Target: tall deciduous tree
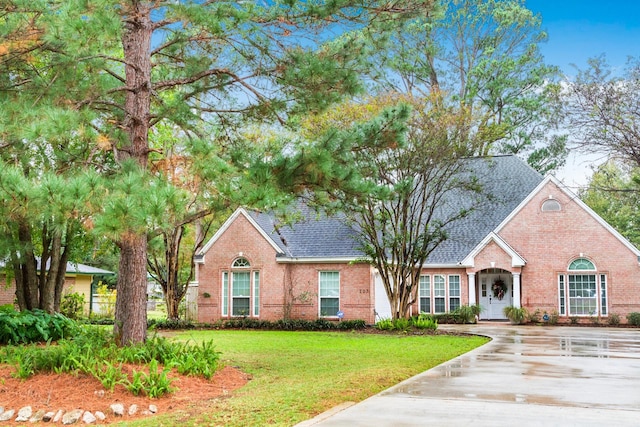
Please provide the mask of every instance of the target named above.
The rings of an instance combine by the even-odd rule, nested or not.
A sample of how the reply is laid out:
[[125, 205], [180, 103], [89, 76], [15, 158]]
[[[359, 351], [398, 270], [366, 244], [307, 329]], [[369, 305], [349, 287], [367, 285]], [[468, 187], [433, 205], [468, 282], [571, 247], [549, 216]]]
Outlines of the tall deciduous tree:
[[591, 178], [587, 188], [580, 195], [582, 200], [624, 236], [637, 246], [640, 245], [640, 172], [638, 167], [630, 167], [622, 163], [611, 160], [599, 166]]
[[[204, 118], [217, 126], [219, 133], [233, 139], [235, 129], [252, 121], [285, 125], [289, 117], [309, 111], [321, 111], [347, 94], [353, 94], [363, 89], [356, 76], [363, 66], [364, 46], [376, 46], [404, 19], [430, 7], [431, 1], [318, 1], [276, 1], [268, 3], [212, 1], [72, 0], [61, 2], [39, 2], [12, 0], [2, 5], [8, 23], [26, 19], [41, 34], [31, 53], [47, 59], [46, 63], [29, 65], [36, 80], [26, 79], [20, 82], [20, 90], [29, 90], [85, 117], [84, 126], [96, 133], [93, 148], [110, 151], [117, 166], [109, 173], [110, 181], [102, 219], [96, 223], [116, 241], [120, 251], [118, 294], [114, 332], [122, 344], [143, 341], [146, 336], [146, 276], [148, 231], [156, 228], [157, 212], [163, 204], [149, 169], [149, 156], [154, 149], [150, 142], [150, 129], [162, 122], [171, 123], [182, 130], [186, 139], [199, 140], [198, 123]], [[147, 203], [155, 196], [157, 203]]]
[[565, 145], [566, 138], [557, 131], [558, 99], [557, 68], [546, 65], [538, 47], [548, 36], [541, 29], [541, 18], [526, 8], [524, 0], [443, 0], [438, 2], [439, 8], [415, 20], [394, 38], [392, 54], [380, 57], [379, 73], [374, 76], [385, 91], [390, 89], [424, 97], [437, 92], [441, 93], [443, 104], [458, 111], [467, 120], [459, 124], [476, 155], [499, 154], [516, 154], [526, 157], [531, 165], [543, 173], [563, 165], [567, 153]]
[[640, 168], [640, 59], [629, 58], [624, 70], [616, 75], [603, 56], [589, 60], [587, 68], [579, 71], [575, 79], [566, 83], [567, 124], [572, 131], [572, 142], [579, 149], [586, 152], [594, 152], [610, 156], [624, 162], [628, 162]]

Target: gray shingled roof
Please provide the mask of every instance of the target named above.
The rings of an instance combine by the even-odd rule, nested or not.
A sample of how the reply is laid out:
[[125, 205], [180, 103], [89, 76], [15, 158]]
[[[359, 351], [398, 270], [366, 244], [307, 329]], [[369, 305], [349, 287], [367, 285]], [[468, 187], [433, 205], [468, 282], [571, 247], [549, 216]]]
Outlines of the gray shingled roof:
[[[447, 226], [448, 238], [428, 258], [427, 264], [443, 264], [452, 265], [460, 262], [523, 201], [543, 179], [541, 175], [515, 156], [496, 156], [492, 157], [465, 159], [465, 173], [477, 178], [483, 189], [482, 195], [471, 196], [467, 193], [458, 192], [450, 194], [440, 214], [446, 219], [451, 209], [474, 208], [470, 215]], [[250, 214], [256, 222], [283, 252], [285, 257], [300, 258], [359, 258], [363, 254], [358, 250], [357, 233], [340, 215], [328, 217], [303, 206], [299, 208], [303, 220], [289, 225], [278, 226], [278, 221], [274, 215], [254, 212]]]

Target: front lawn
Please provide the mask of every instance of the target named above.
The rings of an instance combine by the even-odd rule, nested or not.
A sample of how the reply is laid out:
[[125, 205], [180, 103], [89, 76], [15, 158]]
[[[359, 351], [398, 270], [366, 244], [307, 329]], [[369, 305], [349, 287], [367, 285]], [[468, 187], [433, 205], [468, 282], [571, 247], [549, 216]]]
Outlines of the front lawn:
[[368, 334], [356, 332], [298, 332], [221, 330], [217, 331], [190, 331], [171, 334], [175, 340], [214, 341], [215, 349], [220, 352], [222, 364], [237, 367], [252, 375], [252, 380], [244, 387], [235, 391], [231, 397], [208, 402], [194, 401], [192, 410], [162, 415], [126, 425], [145, 426], [179, 425], [190, 426], [292, 426], [343, 402], [360, 401], [401, 381], [484, 344], [488, 340], [481, 337], [468, 337], [441, 335], [404, 335]]

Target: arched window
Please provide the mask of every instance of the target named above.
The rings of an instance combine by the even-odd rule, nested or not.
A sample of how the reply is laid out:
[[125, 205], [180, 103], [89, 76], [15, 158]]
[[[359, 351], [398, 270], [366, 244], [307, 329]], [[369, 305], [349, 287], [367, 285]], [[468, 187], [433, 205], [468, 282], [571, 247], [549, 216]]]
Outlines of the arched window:
[[559, 211], [561, 210], [561, 206], [559, 202], [557, 200], [553, 199], [547, 199], [542, 205], [541, 211], [546, 212], [554, 212]]
[[573, 260], [568, 267], [568, 274], [561, 274], [558, 276], [559, 306], [559, 311], [560, 315], [578, 316], [594, 316], [601, 315], [606, 316], [608, 312], [607, 289], [607, 275], [603, 273], [597, 273], [595, 263], [585, 258], [581, 257]]
[[568, 270], [573, 271], [577, 270], [584, 271], [592, 271], [596, 270], [596, 269], [593, 263], [587, 259], [583, 258], [577, 258], [570, 264]]
[[252, 270], [250, 262], [245, 257], [238, 257], [233, 262], [231, 266], [231, 271], [226, 270], [222, 272], [222, 316], [249, 316], [258, 317], [260, 314], [260, 270]]
[[246, 268], [250, 267], [250, 263], [249, 262], [246, 258], [242, 257], [239, 257], [233, 262], [232, 267], [235, 268]]

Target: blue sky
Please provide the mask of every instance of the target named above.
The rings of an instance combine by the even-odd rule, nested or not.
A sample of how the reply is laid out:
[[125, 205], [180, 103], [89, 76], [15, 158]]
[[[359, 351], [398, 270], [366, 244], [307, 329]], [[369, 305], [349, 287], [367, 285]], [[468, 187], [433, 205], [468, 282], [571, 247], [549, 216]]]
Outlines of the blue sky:
[[[542, 28], [548, 33], [548, 41], [540, 47], [547, 63], [559, 66], [564, 73], [570, 76], [575, 75], [575, 68], [570, 65], [574, 64], [581, 68], [585, 68], [587, 59], [604, 53], [609, 64], [615, 68], [623, 68], [628, 56], [640, 57], [640, 0], [526, 0], [527, 8], [541, 15], [543, 22]], [[579, 153], [572, 152], [563, 168], [554, 174], [573, 190], [587, 184], [593, 167], [603, 161], [603, 155], [592, 155], [586, 156]]]
[[527, 8], [542, 15], [543, 29], [547, 31], [549, 38], [548, 42], [540, 47], [548, 63], [560, 66], [564, 73], [574, 74], [573, 69], [569, 64], [573, 63], [584, 69], [587, 59], [604, 53], [611, 65], [616, 67], [623, 66], [628, 56], [640, 56], [640, 0], [526, 0]]

